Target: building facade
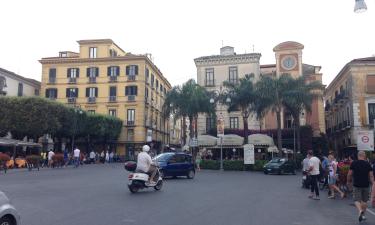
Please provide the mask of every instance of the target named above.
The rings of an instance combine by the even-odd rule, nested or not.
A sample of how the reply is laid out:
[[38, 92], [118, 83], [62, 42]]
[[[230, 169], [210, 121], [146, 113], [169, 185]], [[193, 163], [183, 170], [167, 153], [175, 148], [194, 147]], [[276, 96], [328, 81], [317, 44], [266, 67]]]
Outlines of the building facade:
[[341, 154], [348, 154], [356, 148], [358, 131], [366, 130], [370, 130], [374, 128], [375, 110], [375, 57], [355, 59], [346, 64], [326, 89], [324, 94], [326, 122], [327, 126], [326, 133], [328, 137], [330, 148]]
[[41, 86], [40, 82], [32, 79], [26, 78], [15, 73], [4, 69], [0, 67], [0, 95], [7, 96], [39, 96]]
[[41, 58], [42, 70], [42, 93], [46, 97], [75, 107], [79, 107], [87, 112], [104, 114], [117, 117], [124, 121], [121, 134], [116, 144], [117, 154], [134, 157], [135, 151], [139, 150], [143, 144], [148, 143], [156, 150], [161, 149], [163, 145], [169, 143], [169, 118], [165, 118], [162, 112], [162, 107], [166, 93], [170, 90], [171, 85], [152, 61], [145, 55], [136, 55], [124, 51], [110, 39], [99, 39], [95, 40], [79, 40], [79, 53], [67, 51], [60, 52], [58, 57]]
[[[226, 81], [237, 83], [239, 79], [243, 77], [247, 74], [253, 74], [255, 83], [259, 80], [260, 75], [277, 77], [282, 74], [287, 73], [296, 78], [301, 76], [305, 77], [306, 82], [318, 81], [322, 83], [322, 75], [320, 72], [321, 67], [302, 63], [302, 51], [304, 47], [301, 43], [287, 41], [282, 43], [274, 47], [276, 62], [275, 64], [261, 65], [260, 62], [261, 53], [239, 54], [235, 53], [233, 47], [226, 46], [220, 49], [220, 55], [206, 56], [195, 59], [195, 63], [197, 68], [197, 80], [198, 84], [206, 88], [206, 90], [220, 92], [223, 88], [223, 82]], [[325, 132], [324, 107], [323, 97], [314, 98], [311, 108], [312, 112], [303, 112], [300, 117], [300, 125], [311, 125], [315, 137]], [[254, 114], [250, 116], [248, 120], [249, 128], [253, 130], [270, 129], [277, 129], [276, 113], [268, 112], [262, 120], [257, 120]], [[243, 129], [243, 124], [240, 112], [227, 112], [227, 107], [220, 105], [217, 108], [216, 116], [223, 115], [225, 123], [225, 127], [231, 129]], [[213, 118], [206, 115], [200, 115], [198, 121], [198, 134], [206, 134], [211, 129], [216, 129], [216, 122]], [[287, 111], [282, 111], [282, 128], [292, 128], [292, 116]]]

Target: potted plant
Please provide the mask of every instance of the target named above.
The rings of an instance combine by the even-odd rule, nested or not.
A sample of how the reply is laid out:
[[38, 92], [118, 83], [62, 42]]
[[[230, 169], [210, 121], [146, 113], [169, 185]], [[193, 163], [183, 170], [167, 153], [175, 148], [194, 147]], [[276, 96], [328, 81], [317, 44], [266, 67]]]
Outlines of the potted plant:
[[41, 158], [39, 155], [30, 155], [26, 157], [27, 166], [30, 172], [32, 169], [33, 168], [37, 168], [39, 172], [39, 166]]
[[7, 166], [6, 164], [9, 160], [10, 162], [10, 158], [9, 155], [2, 153], [0, 153], [0, 168], [4, 169], [5, 174], [7, 171]]

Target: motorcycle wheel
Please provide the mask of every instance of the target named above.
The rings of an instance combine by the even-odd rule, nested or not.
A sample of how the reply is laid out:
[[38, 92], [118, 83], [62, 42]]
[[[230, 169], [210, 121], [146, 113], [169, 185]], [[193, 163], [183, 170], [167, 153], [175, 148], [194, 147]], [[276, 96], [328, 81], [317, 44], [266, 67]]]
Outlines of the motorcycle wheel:
[[154, 189], [158, 191], [159, 189], [160, 191], [163, 185], [163, 181], [161, 180], [159, 181], [158, 182], [156, 186], [154, 186]]
[[132, 184], [130, 185], [128, 185], [128, 187], [131, 193], [137, 193], [139, 190], [140, 189], [136, 186]]

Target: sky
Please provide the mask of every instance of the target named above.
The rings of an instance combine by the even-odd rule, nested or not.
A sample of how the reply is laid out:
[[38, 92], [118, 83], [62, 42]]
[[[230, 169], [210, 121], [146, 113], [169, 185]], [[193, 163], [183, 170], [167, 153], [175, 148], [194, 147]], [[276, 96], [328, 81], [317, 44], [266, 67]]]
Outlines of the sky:
[[193, 58], [210, 55], [218, 55], [222, 43], [234, 47], [237, 54], [254, 52], [261, 53], [261, 64], [275, 64], [274, 46], [285, 41], [297, 41], [305, 46], [303, 53], [303, 63], [322, 66], [323, 83], [328, 84], [349, 61], [355, 58], [375, 56], [375, 0], [366, 0], [368, 10], [362, 14], [353, 13], [355, 0], [233, 0], [229, 1], [213, 0], [92, 0], [47, 0], [12, 0], [0, 2], [0, 67], [14, 72], [26, 77], [41, 80], [41, 64], [37, 61], [44, 57], [58, 56], [58, 52], [67, 50], [79, 52], [76, 40], [110, 38], [124, 50], [136, 54], [152, 53], [155, 63], [172, 85], [180, 84], [191, 78], [196, 78], [196, 69]]

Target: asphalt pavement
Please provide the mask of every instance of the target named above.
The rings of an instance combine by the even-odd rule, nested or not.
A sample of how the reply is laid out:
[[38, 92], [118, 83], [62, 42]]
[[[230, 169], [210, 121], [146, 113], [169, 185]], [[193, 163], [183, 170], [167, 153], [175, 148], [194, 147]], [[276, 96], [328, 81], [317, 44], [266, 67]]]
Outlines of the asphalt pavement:
[[[300, 187], [300, 175], [267, 175], [257, 172], [202, 171], [197, 173], [195, 178], [191, 180], [185, 178], [171, 179], [166, 179], [162, 191], [156, 191], [152, 189], [144, 190], [136, 194], [131, 194], [127, 188], [127, 173], [123, 168], [122, 164], [107, 164], [105, 165], [86, 165], [80, 168], [44, 169], [40, 171], [24, 171], [11, 170], [5, 175], [0, 172], [0, 189], [6, 193], [20, 213], [23, 225], [139, 225], [143, 224], [156, 225], [337, 225], [358, 224], [357, 213], [350, 199], [327, 199], [327, 192], [322, 192], [320, 201], [312, 200], [307, 198], [309, 191]], [[375, 224], [375, 213], [368, 212], [367, 221], [360, 224]]]

